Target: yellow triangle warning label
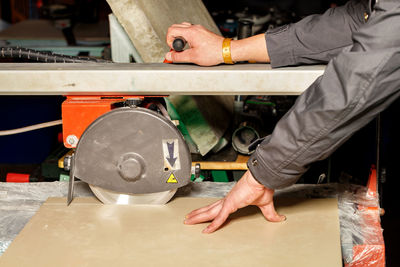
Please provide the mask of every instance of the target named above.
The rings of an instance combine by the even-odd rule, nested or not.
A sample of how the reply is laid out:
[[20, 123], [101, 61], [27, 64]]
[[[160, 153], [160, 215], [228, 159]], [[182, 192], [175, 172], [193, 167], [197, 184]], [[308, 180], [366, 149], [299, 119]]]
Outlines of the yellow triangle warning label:
[[165, 182], [168, 183], [178, 183], [178, 182], [174, 175], [172, 174], [174, 173], [171, 173], [167, 181]]

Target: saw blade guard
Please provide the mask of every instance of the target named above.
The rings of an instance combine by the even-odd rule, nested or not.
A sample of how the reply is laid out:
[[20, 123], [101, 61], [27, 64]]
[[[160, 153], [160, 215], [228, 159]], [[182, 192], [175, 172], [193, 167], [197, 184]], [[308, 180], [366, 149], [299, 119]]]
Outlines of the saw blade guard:
[[[187, 145], [177, 127], [168, 119], [154, 111], [148, 109], [136, 107], [124, 107], [115, 109], [97, 118], [86, 130], [81, 137], [77, 146], [74, 157], [74, 176], [89, 184], [98, 198], [106, 203], [117, 203], [119, 199], [133, 199], [126, 202], [130, 203], [147, 204], [153, 198], [167, 202], [173, 195], [177, 189], [189, 183], [191, 174], [191, 156]], [[120, 195], [126, 195], [125, 197], [119, 198]], [[138, 201], [134, 199], [143, 199]]]

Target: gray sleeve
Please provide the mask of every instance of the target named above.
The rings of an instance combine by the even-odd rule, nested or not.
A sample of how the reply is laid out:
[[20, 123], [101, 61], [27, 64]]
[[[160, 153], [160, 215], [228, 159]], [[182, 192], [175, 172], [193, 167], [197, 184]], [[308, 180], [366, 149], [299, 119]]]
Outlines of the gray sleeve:
[[369, 21], [357, 32], [353, 34], [353, 45], [330, 61], [323, 76], [319, 77], [297, 100], [291, 110], [279, 121], [272, 134], [261, 143], [248, 161], [248, 167], [255, 178], [269, 188], [280, 188], [288, 186], [296, 182], [301, 175], [306, 171], [311, 163], [326, 158], [352, 135], [356, 131], [368, 123], [380, 112], [390, 105], [400, 94], [400, 1], [381, 1], [377, 5]]
[[265, 36], [272, 67], [276, 67], [292, 65], [305, 64], [327, 63], [332, 58], [338, 54], [343, 48], [351, 45], [352, 41], [351, 37], [353, 32], [357, 31], [359, 27], [365, 23], [364, 13], [369, 14], [370, 10], [368, 0], [356, 1], [352, 0], [343, 6], [329, 9], [323, 14], [308, 16], [296, 23], [287, 25], [268, 31]]

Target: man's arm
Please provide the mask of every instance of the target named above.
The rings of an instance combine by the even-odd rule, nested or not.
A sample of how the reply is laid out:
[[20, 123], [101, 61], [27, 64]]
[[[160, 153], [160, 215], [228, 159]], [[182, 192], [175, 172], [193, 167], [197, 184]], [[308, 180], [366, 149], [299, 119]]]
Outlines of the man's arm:
[[[364, 14], [370, 12], [368, 0], [353, 0], [343, 6], [329, 9], [324, 14], [309, 16], [294, 24], [286, 25], [252, 37], [240, 40], [231, 40], [231, 55], [234, 62], [241, 61], [270, 62], [273, 67], [289, 65], [319, 63], [325, 63], [340, 52], [343, 48], [352, 44], [351, 34], [365, 23]], [[167, 43], [172, 49], [172, 42], [177, 37], [183, 37], [188, 41], [190, 48], [182, 52], [170, 52], [166, 54], [166, 59], [173, 62], [189, 62], [204, 66], [218, 65], [224, 62], [222, 56], [222, 43], [224, 38], [209, 31], [200, 25], [193, 25], [186, 23], [172, 25], [169, 29], [167, 35]]]
[[255, 187], [254, 178], [265, 186], [267, 191], [254, 197], [253, 190], [248, 189], [248, 183], [240, 182], [235, 187], [224, 199], [215, 204], [188, 214], [189, 224], [198, 223], [213, 220], [212, 225], [204, 231], [208, 233], [216, 230], [225, 221], [229, 214], [244, 206], [255, 203], [257, 205], [264, 196], [267, 201], [261, 202], [266, 208], [268, 216], [277, 221], [284, 219], [275, 212], [271, 198], [274, 188], [284, 187], [292, 184], [306, 171], [309, 164], [317, 160], [322, 159], [330, 154], [356, 131], [370, 121], [380, 112], [400, 96], [400, 38], [398, 34], [400, 30], [400, 2], [386, 2], [382, 0], [376, 7], [375, 13], [364, 27], [358, 32], [353, 35], [354, 45], [340, 54], [330, 62], [324, 74], [299, 97], [295, 105], [280, 121], [272, 134], [258, 147], [248, 163], [251, 174], [247, 173], [243, 178]]
[[273, 132], [256, 150], [249, 160], [248, 165], [251, 172], [256, 179], [267, 187], [274, 189], [288, 186], [296, 182], [301, 175], [306, 171], [311, 163], [325, 158], [349, 138], [352, 134], [372, 120], [376, 115], [390, 105], [394, 100], [400, 96], [400, 25], [400, 2], [381, 1], [376, 7], [376, 11], [366, 25], [353, 35], [354, 45], [341, 53], [329, 63], [323, 76], [317, 79], [297, 100], [293, 107], [278, 123]]
[[343, 6], [328, 9], [325, 13], [318, 15], [314, 15], [308, 16], [296, 23], [286, 25], [268, 31], [265, 36], [272, 67], [278, 67], [292, 65], [326, 63], [340, 52], [346, 47], [352, 45], [352, 34], [358, 30], [366, 21], [365, 14], [370, 14], [369, 0], [354, 0], [348, 2]]

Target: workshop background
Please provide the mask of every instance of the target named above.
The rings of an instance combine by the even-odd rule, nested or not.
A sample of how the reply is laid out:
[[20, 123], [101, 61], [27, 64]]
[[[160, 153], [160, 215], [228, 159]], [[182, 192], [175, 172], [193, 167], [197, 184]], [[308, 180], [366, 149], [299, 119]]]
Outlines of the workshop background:
[[[105, 0], [1, 0], [0, 5], [0, 46], [18, 46], [59, 53], [74, 56], [82, 56], [111, 59], [108, 17], [111, 9]], [[372, 122], [357, 133], [328, 159], [314, 164], [298, 183], [350, 183], [366, 185], [371, 165], [376, 164], [378, 152], [380, 174], [379, 189], [381, 204], [386, 213], [381, 217], [386, 246], [387, 266], [400, 266], [400, 256], [397, 252], [399, 236], [397, 227], [400, 223], [400, 211], [397, 198], [398, 185], [397, 168], [400, 132], [397, 119], [400, 109], [399, 100], [380, 115], [380, 119]], [[13, 174], [25, 174], [30, 177], [30, 182], [55, 181], [68, 179], [68, 174], [58, 167], [58, 161], [68, 150], [62, 143], [62, 126], [56, 126], [14, 135], [0, 136], [0, 182], [13, 181]], [[253, 34], [262, 33], [269, 29], [285, 24], [295, 22], [307, 15], [322, 12], [328, 8], [345, 3], [346, 1], [312, 0], [284, 0], [279, 1], [257, 0], [213, 1], [203, 1], [222, 34], [227, 37], [236, 37], [238, 29], [244, 18], [251, 18], [259, 23], [253, 29]], [[192, 155], [194, 160], [210, 161], [235, 159], [238, 154], [247, 154], [231, 136], [243, 127], [245, 121], [246, 131], [242, 134], [251, 140], [257, 135], [263, 136], [271, 132], [275, 123], [295, 102], [296, 96], [267, 97], [247, 96], [236, 96], [234, 102], [239, 102], [242, 108], [233, 116], [224, 135], [228, 145], [204, 155], [196, 153]], [[65, 98], [60, 96], [0, 96], [0, 131], [18, 128], [43, 122], [61, 119], [61, 104]], [[205, 181], [236, 181], [244, 171], [203, 171], [198, 179]], [[19, 62], [23, 59], [0, 59], [0, 62]]]

